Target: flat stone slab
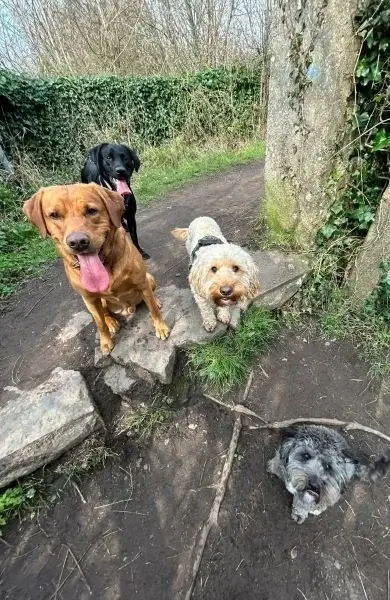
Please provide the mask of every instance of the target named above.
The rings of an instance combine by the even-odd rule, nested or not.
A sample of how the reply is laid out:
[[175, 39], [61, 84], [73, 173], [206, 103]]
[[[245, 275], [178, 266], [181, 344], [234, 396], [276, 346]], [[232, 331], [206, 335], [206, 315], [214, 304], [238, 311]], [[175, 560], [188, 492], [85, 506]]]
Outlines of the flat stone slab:
[[0, 488], [48, 463], [70, 448], [79, 443], [103, 424], [95, 408], [86, 384], [81, 374], [77, 371], [56, 368], [45, 382], [31, 390], [27, 391], [9, 387], [5, 389], [5, 393], [0, 402]]
[[268, 309], [276, 309], [282, 306], [299, 290], [303, 282], [309, 271], [309, 262], [301, 256], [296, 254], [285, 253], [278, 251], [270, 251], [266, 252], [258, 251], [252, 254], [252, 255], [259, 269], [260, 285], [261, 291], [259, 297], [255, 300], [254, 304]]
[[[212, 340], [226, 331], [227, 326], [219, 323], [215, 331], [210, 334], [203, 329], [201, 316], [189, 288], [177, 288], [174, 284], [163, 288], [158, 288], [157, 295], [163, 306], [162, 310], [170, 329], [170, 338], [163, 342], [155, 336], [151, 320], [144, 305], [138, 309], [134, 318], [121, 329], [116, 338], [116, 343], [109, 360], [129, 369], [135, 376], [150, 382], [157, 380], [163, 383], [171, 383], [177, 349], [192, 343], [204, 343]], [[268, 309], [279, 308], [298, 291], [309, 269], [308, 262], [298, 256], [274, 251], [272, 252], [255, 252], [253, 256], [259, 268], [261, 293], [255, 304]], [[118, 385], [119, 375], [115, 375], [113, 380], [105, 381], [115, 393]], [[107, 358], [102, 361], [98, 351], [95, 362], [103, 367], [107, 365]]]
[[74, 314], [72, 318], [68, 321], [64, 327], [60, 332], [57, 337], [58, 340], [65, 343], [77, 336], [84, 328], [93, 322], [91, 314], [87, 311], [81, 311]]

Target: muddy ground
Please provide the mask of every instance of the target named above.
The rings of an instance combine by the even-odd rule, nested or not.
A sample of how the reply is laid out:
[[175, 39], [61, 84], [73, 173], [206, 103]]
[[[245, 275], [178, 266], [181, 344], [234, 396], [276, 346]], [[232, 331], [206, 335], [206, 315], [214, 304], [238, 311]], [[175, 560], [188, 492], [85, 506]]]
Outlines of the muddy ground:
[[[210, 509], [232, 432], [233, 416], [204, 398], [198, 390], [188, 390], [179, 399], [180, 406], [148, 442], [140, 442], [124, 434], [115, 439], [115, 423], [125, 409], [118, 398], [109, 393], [92, 362], [96, 336], [92, 324], [65, 346], [56, 336], [82, 304], [66, 284], [60, 263], [53, 264], [44, 276], [25, 285], [3, 308], [1, 319], [1, 385], [29, 386], [43, 378], [56, 365], [80, 369], [86, 377], [109, 430], [109, 443], [118, 455], [107, 461], [106, 466], [79, 482], [80, 494], [72, 487], [55, 506], [21, 523], [16, 521], [5, 527], [0, 545], [0, 600], [133, 600], [183, 600], [191, 578], [193, 554], [199, 531]], [[354, 484], [340, 503], [317, 518], [311, 517], [301, 526], [290, 519], [290, 499], [280, 482], [266, 473], [266, 462], [273, 454], [279, 436], [247, 428], [255, 423], [246, 419], [217, 528], [210, 535], [192, 598], [221, 600], [389, 600], [390, 538], [390, 480], [372, 486]], [[282, 331], [269, 352], [254, 361], [254, 380], [246, 404], [268, 420], [304, 416], [337, 417], [357, 421], [385, 431], [390, 431], [390, 399], [380, 393], [380, 382], [370, 379], [367, 366], [359, 361], [354, 350], [347, 345], [321, 338], [315, 331]], [[185, 226], [193, 217], [205, 214], [216, 217], [228, 238], [245, 245], [262, 196], [262, 165], [254, 163], [205, 179], [165, 196], [139, 214], [140, 243], [153, 255], [152, 270], [163, 284], [185, 285], [187, 260], [184, 249], [167, 234], [175, 226]], [[376, 454], [384, 447], [375, 437], [356, 433], [350, 442], [369, 454]], [[234, 390], [226, 400], [239, 399], [243, 390]]]

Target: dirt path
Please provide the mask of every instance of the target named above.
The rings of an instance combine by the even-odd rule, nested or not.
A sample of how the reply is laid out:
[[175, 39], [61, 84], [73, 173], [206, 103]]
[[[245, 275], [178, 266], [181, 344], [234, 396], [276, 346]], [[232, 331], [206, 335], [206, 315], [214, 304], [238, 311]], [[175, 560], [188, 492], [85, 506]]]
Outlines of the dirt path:
[[[118, 457], [108, 461], [105, 467], [79, 483], [85, 503], [73, 489], [53, 508], [21, 524], [15, 522], [4, 529], [4, 537], [9, 547], [0, 542], [0, 600], [134, 600], [182, 600], [191, 575], [192, 553], [199, 529], [208, 514], [232, 431], [232, 415], [203, 399], [193, 389], [169, 424], [160, 429], [149, 444], [137, 444], [125, 435], [114, 444]], [[277, 443], [276, 436], [243, 428], [218, 527], [210, 536], [194, 593], [195, 600], [389, 600], [388, 572], [390, 564], [389, 480], [372, 487], [358, 485], [351, 488], [336, 507], [298, 527], [290, 518], [290, 498], [279, 483], [264, 471]], [[366, 368], [347, 345], [321, 339], [314, 334], [285, 331], [268, 354], [254, 362], [255, 378], [246, 404], [270, 420], [300, 416], [328, 416], [352, 419], [385, 430], [390, 430], [390, 401], [378, 395], [378, 383], [370, 380]], [[8, 385], [12, 379], [20, 386], [40, 377], [58, 364], [76, 366], [85, 374], [107, 423], [124, 408], [97, 379], [91, 359], [95, 333], [90, 325], [65, 346], [56, 339], [59, 330], [82, 305], [65, 284], [59, 265], [53, 265], [42, 281], [29, 283], [13, 300], [9, 311], [2, 316], [3, 381]], [[244, 244], [249, 223], [256, 217], [261, 186], [260, 165], [248, 165], [194, 184], [169, 195], [142, 213], [139, 220], [143, 246], [154, 255], [158, 278], [185, 285], [186, 259], [184, 250], [165, 235], [171, 227], [185, 225], [193, 216], [206, 213], [217, 217], [228, 237]], [[375, 438], [356, 435], [353, 442], [374, 455], [382, 448]], [[82, 573], [76, 568], [70, 549], [79, 563]]]

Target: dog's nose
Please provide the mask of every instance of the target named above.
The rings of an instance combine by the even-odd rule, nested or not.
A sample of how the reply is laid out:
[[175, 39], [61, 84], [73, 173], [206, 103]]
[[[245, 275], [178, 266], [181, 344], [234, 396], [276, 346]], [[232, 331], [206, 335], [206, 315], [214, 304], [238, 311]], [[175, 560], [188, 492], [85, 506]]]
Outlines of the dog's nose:
[[66, 242], [69, 247], [70, 248], [75, 251], [84, 251], [88, 249], [90, 242], [88, 236], [84, 233], [79, 232], [75, 232], [68, 235], [66, 239]]
[[310, 477], [308, 484], [309, 482], [308, 488], [317, 494], [319, 494], [321, 489], [321, 481], [316, 477]]
[[222, 286], [221, 288], [220, 286], [220, 291], [221, 295], [227, 297], [231, 295], [233, 291], [233, 288], [230, 286]]
[[116, 171], [116, 175], [119, 177], [125, 177], [126, 175], [126, 171], [125, 169], [121, 167], [117, 167], [115, 171]]

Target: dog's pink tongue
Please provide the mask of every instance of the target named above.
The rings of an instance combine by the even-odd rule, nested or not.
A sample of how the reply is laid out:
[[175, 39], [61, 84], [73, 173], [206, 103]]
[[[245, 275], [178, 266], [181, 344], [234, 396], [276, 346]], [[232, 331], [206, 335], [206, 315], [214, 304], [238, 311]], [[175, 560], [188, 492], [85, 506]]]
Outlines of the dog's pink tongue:
[[109, 287], [109, 275], [98, 255], [98, 251], [94, 253], [82, 254], [77, 255], [80, 266], [80, 278], [82, 286], [88, 291], [94, 293], [99, 292], [103, 292]]
[[129, 194], [132, 192], [131, 191], [126, 181], [124, 180], [115, 180], [116, 182], [116, 191], [121, 194]]

